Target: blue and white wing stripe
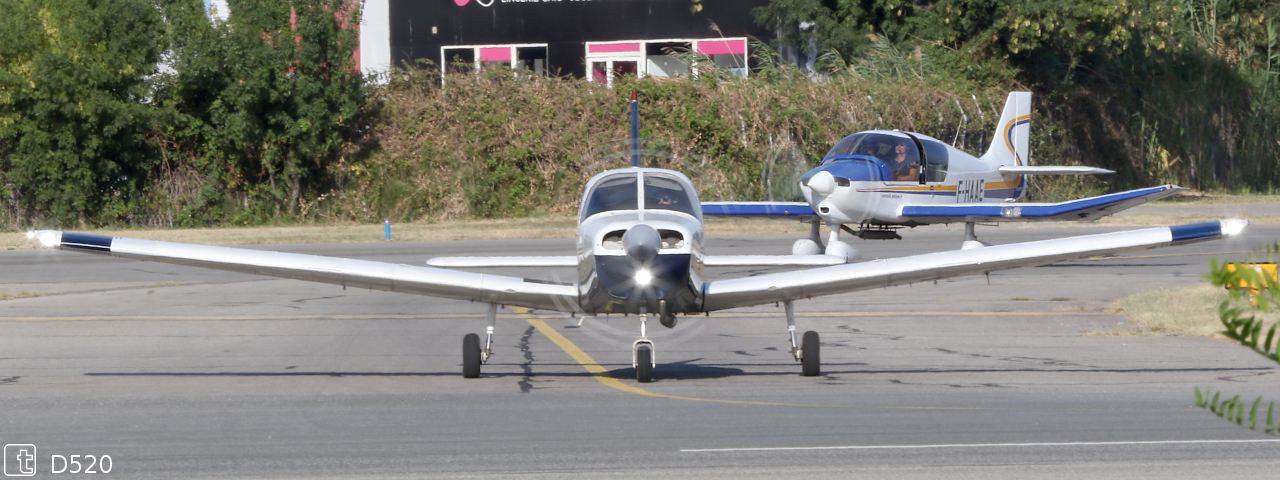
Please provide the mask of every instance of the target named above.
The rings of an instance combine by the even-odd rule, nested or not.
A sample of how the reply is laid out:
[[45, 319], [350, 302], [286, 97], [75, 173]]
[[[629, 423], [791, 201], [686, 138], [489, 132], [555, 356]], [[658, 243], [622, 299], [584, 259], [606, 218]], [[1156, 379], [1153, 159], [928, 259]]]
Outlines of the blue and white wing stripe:
[[1174, 185], [1159, 186], [1057, 203], [976, 203], [941, 205], [906, 205], [902, 207], [900, 216], [922, 223], [996, 222], [1043, 221], [1086, 221], [1095, 220], [1141, 204], [1175, 195], [1181, 188]]

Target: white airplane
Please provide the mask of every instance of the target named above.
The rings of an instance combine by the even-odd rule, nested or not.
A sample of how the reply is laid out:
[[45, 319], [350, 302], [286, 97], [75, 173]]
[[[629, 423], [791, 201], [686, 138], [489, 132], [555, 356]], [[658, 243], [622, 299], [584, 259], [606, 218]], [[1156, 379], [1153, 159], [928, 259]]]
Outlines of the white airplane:
[[[1025, 196], [1029, 175], [1078, 175], [1115, 173], [1110, 170], [1080, 166], [1032, 166], [1028, 163], [1031, 104], [1030, 92], [1011, 92], [987, 152], [977, 158], [929, 136], [913, 132], [876, 130], [861, 132], [844, 138], [828, 152], [821, 164], [801, 177], [801, 188], [806, 202], [704, 202], [703, 214], [712, 217], [742, 217], [792, 219], [812, 223], [810, 237], [794, 243], [792, 253], [802, 255], [824, 253], [853, 261], [861, 257], [855, 248], [839, 239], [841, 229], [863, 239], [900, 239], [897, 228], [943, 223], [965, 223], [964, 250], [989, 245], [976, 239], [974, 223], [1093, 220], [1119, 211], [1176, 194], [1181, 189], [1171, 184], [1058, 203], [1012, 203]], [[830, 231], [824, 246], [818, 225], [826, 224]], [[857, 231], [846, 225], [858, 225]]]
[[[692, 181], [673, 170], [632, 167], [602, 172], [588, 181], [579, 208], [576, 255], [532, 257], [437, 257], [420, 266], [247, 249], [154, 241], [49, 230], [28, 232], [28, 236], [52, 248], [378, 290], [433, 296], [489, 304], [484, 347], [475, 333], [463, 337], [463, 377], [479, 377], [481, 365], [489, 360], [498, 305], [509, 305], [581, 315], [632, 314], [639, 320], [639, 338], [634, 342], [632, 359], [638, 382], [649, 382], [655, 367], [654, 344], [646, 335], [647, 318], [655, 314], [664, 326], [674, 327], [677, 314], [694, 315], [734, 308], [774, 303], [783, 304], [793, 354], [805, 376], [820, 375], [819, 334], [808, 330], [797, 343], [793, 304], [796, 300], [1102, 255], [1217, 239], [1239, 234], [1249, 222], [1236, 219], [1057, 239], [919, 255], [852, 264], [832, 255], [718, 256], [705, 253], [702, 208]], [[576, 284], [461, 271], [441, 267], [577, 267]], [[706, 266], [810, 266], [814, 268], [715, 281], [706, 280]]]

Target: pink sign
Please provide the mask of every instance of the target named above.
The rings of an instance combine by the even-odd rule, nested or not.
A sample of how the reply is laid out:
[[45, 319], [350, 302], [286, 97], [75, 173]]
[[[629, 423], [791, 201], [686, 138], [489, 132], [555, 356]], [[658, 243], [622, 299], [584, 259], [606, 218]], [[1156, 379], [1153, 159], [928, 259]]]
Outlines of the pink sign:
[[484, 62], [497, 61], [511, 61], [511, 53], [509, 47], [491, 47], [489, 48], [480, 48], [480, 61]]
[[588, 50], [589, 53], [615, 53], [624, 52], [631, 53], [640, 51], [640, 43], [616, 43], [614, 44], [597, 44], [589, 45]]
[[698, 52], [705, 55], [728, 54], [746, 54], [746, 40], [724, 40], [722, 41], [701, 41], [697, 42]]

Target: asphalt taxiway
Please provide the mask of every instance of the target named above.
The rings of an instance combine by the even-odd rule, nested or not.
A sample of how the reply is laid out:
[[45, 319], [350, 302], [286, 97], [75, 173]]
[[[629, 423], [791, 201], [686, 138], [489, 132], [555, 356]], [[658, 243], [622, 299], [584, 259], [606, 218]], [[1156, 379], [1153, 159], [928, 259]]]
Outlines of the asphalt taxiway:
[[[46, 250], [0, 252], [0, 292], [44, 295], [0, 301], [0, 442], [37, 445], [40, 476], [48, 474], [50, 455], [111, 455], [113, 475], [128, 478], [404, 478], [506, 474], [546, 477], [914, 477], [950, 478], [1270, 476], [1280, 464], [1280, 444], [1193, 407], [1195, 385], [1252, 397], [1280, 398], [1275, 365], [1239, 346], [1208, 338], [1109, 335], [1127, 329], [1124, 317], [1104, 307], [1127, 293], [1199, 283], [1211, 257], [1242, 260], [1252, 248], [1280, 239], [1280, 227], [1254, 225], [1240, 238], [797, 302], [798, 326], [822, 333], [823, 376], [806, 379], [789, 355], [782, 309], [772, 305], [683, 318], [674, 330], [650, 324], [659, 364], [652, 384], [635, 384], [629, 349], [639, 330], [635, 317], [572, 318], [558, 313], [502, 309], [493, 356], [479, 380], [460, 378], [461, 336], [483, 330], [485, 305]], [[269, 246], [263, 248], [412, 264], [440, 255], [568, 254], [573, 240], [482, 241]], [[962, 230], [938, 227], [905, 232], [903, 241], [859, 241], [855, 245], [870, 259], [957, 248]], [[711, 237], [709, 251], [726, 254], [787, 253], [792, 236], [771, 236]], [[997, 244], [1116, 230], [1089, 226], [980, 229], [983, 239]], [[573, 271], [524, 269], [504, 274], [572, 281]], [[750, 275], [764, 270], [722, 269], [714, 277]]]

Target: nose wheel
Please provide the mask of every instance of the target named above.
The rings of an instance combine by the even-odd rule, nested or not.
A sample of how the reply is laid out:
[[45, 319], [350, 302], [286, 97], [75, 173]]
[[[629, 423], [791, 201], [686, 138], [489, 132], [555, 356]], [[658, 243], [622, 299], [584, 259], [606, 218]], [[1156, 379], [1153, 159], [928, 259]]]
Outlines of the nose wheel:
[[654, 353], [654, 345], [652, 341], [647, 338], [646, 323], [647, 325], [647, 316], [642, 308], [640, 315], [640, 323], [641, 337], [633, 343], [633, 363], [636, 373], [637, 382], [642, 383], [649, 383], [652, 379], [652, 371], [656, 364]]
[[636, 378], [638, 383], [649, 383], [652, 379], [652, 372], [655, 362], [653, 352], [653, 344], [646, 339], [636, 340], [636, 342], [633, 347], [633, 362], [636, 372]]

